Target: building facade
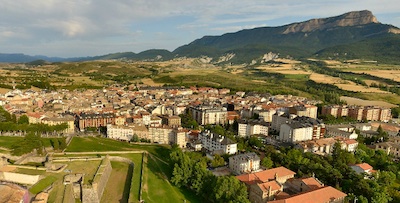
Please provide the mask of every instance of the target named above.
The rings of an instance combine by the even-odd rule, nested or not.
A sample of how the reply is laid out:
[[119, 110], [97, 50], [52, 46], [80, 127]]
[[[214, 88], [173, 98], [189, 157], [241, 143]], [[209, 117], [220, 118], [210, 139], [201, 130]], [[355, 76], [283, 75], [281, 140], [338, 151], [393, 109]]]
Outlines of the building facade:
[[240, 154], [233, 156], [229, 157], [229, 167], [233, 173], [237, 174], [249, 173], [257, 171], [260, 169], [260, 159], [258, 155], [253, 152], [250, 153]]

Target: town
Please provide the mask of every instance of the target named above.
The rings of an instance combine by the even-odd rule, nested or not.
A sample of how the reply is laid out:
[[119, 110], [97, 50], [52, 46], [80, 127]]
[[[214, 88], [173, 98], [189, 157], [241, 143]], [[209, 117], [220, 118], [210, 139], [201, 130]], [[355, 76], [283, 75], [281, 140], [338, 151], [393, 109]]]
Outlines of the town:
[[[290, 170], [288, 165], [274, 163], [274, 156], [282, 156], [283, 149], [291, 149], [315, 156], [340, 158], [340, 153], [347, 153], [354, 157], [359, 153], [380, 150], [389, 158], [388, 162], [395, 164], [400, 156], [400, 140], [398, 136], [400, 127], [392, 122], [391, 108], [372, 106], [324, 105], [319, 101], [291, 95], [274, 95], [251, 92], [232, 92], [228, 89], [219, 89], [207, 87], [193, 87], [148, 86], [136, 84], [131, 86], [115, 85], [103, 89], [77, 90], [72, 91], [64, 90], [55, 91], [41, 90], [13, 90], [1, 95], [0, 104], [11, 120], [22, 121], [32, 124], [59, 127], [38, 136], [48, 138], [67, 138], [67, 144], [77, 137], [101, 137], [129, 143], [168, 145], [179, 151], [174, 153], [200, 153], [208, 162], [207, 170], [215, 176], [233, 176], [245, 185], [246, 201], [257, 203], [264, 202], [334, 202], [363, 201], [368, 199], [360, 194], [346, 194], [336, 180], [336, 186], [324, 181], [327, 177], [316, 176], [320, 173], [311, 169]], [[363, 178], [372, 181], [379, 180], [379, 170], [372, 167], [373, 159], [358, 159], [347, 166], [355, 174], [361, 174]], [[0, 180], [6, 182], [1, 186], [13, 190], [21, 190], [21, 199], [29, 197], [27, 190], [10, 184], [14, 183], [28, 187], [37, 183], [40, 178], [28, 182], [15, 180], [11, 177], [25, 176], [21, 179], [33, 179], [29, 175], [1, 171]], [[95, 192], [81, 185], [74, 198], [84, 202], [100, 202], [104, 188]], [[10, 126], [1, 125], [0, 134], [5, 137], [25, 137], [29, 135], [29, 131]], [[181, 172], [177, 172], [177, 168], [183, 168], [183, 160], [171, 158], [175, 165], [171, 180], [175, 185], [188, 186], [187, 180], [179, 180], [178, 176], [189, 176]], [[11, 154], [1, 153], [3, 160], [0, 167], [22, 163], [20, 159], [9, 162], [14, 159]], [[106, 171], [112, 171], [110, 161], [117, 158], [108, 156], [102, 157], [100, 166], [104, 165]], [[47, 202], [48, 193], [40, 191], [33, 202]], [[83, 179], [81, 174], [72, 174], [67, 177], [73, 182]], [[210, 201], [223, 202], [230, 199], [214, 199], [208, 197]], [[50, 145], [56, 152], [62, 144]], [[338, 118], [346, 118], [345, 122], [335, 123]], [[107, 183], [108, 177], [101, 176], [101, 181]], [[41, 155], [47, 157], [46, 153], [55, 153], [45, 150]], [[7, 119], [4, 113], [1, 117], [3, 123]], [[376, 198], [372, 193], [368, 200]], [[168, 157], [157, 157], [166, 161]], [[359, 151], [358, 145], [364, 145]], [[59, 169], [53, 165], [54, 171]]]

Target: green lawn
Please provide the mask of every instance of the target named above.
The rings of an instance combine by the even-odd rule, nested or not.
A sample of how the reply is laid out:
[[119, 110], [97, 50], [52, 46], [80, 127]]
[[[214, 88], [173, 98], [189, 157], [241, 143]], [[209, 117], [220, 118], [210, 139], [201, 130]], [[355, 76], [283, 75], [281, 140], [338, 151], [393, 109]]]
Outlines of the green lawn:
[[128, 163], [120, 162], [116, 162], [112, 161], [111, 163], [112, 167], [112, 172], [105, 188], [105, 190], [102, 196], [101, 202], [115, 202], [126, 203], [128, 202], [128, 198], [130, 194], [130, 188], [132, 180], [132, 167], [130, 167]]
[[[0, 136], [0, 147], [2, 147], [6, 148], [11, 149], [12, 145], [17, 142], [21, 142], [24, 138], [25, 137], [17, 136]], [[61, 138], [42, 138], [42, 142], [45, 147], [51, 147], [51, 145], [50, 140], [63, 139]]]
[[169, 161], [169, 145], [148, 145], [146, 144], [142, 145], [136, 144], [132, 144], [125, 142], [110, 139], [106, 138], [92, 137], [74, 137], [71, 142], [69, 146], [67, 147], [66, 152], [89, 152], [100, 151], [98, 152], [107, 151], [125, 151], [144, 150], [161, 158], [166, 161]]
[[144, 169], [144, 175], [143, 182], [144, 180], [142, 197], [146, 202], [163, 203], [188, 202], [203, 202], [200, 197], [198, 197], [192, 192], [188, 190], [178, 188], [172, 185], [168, 180], [167, 174], [171, 167], [164, 164], [164, 163], [156, 159], [154, 159], [148, 156], [147, 163]]
[[13, 136], [0, 136], [0, 147], [2, 147], [6, 148], [11, 149], [11, 148], [14, 143], [22, 141], [24, 138], [25, 137]]
[[39, 193], [48, 187], [55, 182], [58, 178], [54, 176], [51, 175], [41, 180], [30, 188], [29, 191], [33, 194], [37, 194]]

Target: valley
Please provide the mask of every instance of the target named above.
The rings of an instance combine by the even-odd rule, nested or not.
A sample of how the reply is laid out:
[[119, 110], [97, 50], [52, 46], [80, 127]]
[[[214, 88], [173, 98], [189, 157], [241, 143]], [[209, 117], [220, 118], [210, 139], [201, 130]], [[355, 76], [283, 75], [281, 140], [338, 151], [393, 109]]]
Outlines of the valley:
[[107, 60], [80, 62], [47, 63], [38, 65], [16, 64], [0, 64], [0, 71], [2, 75], [1, 89], [5, 92], [13, 88], [22, 89], [36, 88], [47, 89], [66, 89], [70, 90], [91, 89], [100, 89], [113, 84], [121, 84], [126, 85], [130, 88], [135, 88], [136, 85], [161, 86], [165, 85], [172, 86], [208, 86], [218, 88], [229, 88], [235, 91], [254, 91], [273, 94], [289, 94], [308, 97], [328, 103], [336, 103], [341, 102], [340, 96], [344, 96], [386, 102], [396, 105], [400, 103], [400, 98], [397, 84], [400, 79], [396, 77], [400, 74], [400, 65], [395, 65], [363, 63], [353, 63], [330, 60], [298, 60], [278, 58], [263, 64], [219, 65], [212, 64], [208, 61], [197, 58], [185, 58], [185, 59], [156, 62], [113, 60]]

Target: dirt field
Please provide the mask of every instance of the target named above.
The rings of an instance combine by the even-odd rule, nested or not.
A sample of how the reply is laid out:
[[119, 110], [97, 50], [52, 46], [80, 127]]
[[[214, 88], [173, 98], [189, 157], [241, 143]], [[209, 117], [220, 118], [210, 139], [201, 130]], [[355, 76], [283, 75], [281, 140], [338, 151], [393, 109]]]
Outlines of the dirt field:
[[4, 167], [0, 167], [0, 172], [11, 172], [15, 170], [17, 168], [14, 166], [2, 166]]
[[10, 91], [10, 89], [0, 88], [0, 94], [4, 94]]
[[[357, 84], [351, 81], [343, 80], [339, 78], [321, 74], [315, 73], [314, 73], [310, 75], [310, 79], [318, 83], [322, 83], [333, 84], [340, 88], [344, 90], [359, 92], [363, 92], [380, 93], [386, 93], [390, 94], [389, 92], [383, 91], [377, 88], [367, 87], [361, 85], [357, 85]], [[374, 82], [371, 79], [370, 83]]]
[[381, 101], [371, 101], [359, 99], [358, 98], [342, 96], [343, 97], [340, 97], [341, 100], [345, 100], [346, 101], [348, 105], [353, 105], [370, 106], [379, 106], [391, 108], [393, 107], [397, 107], [397, 105], [391, 104], [387, 102]]
[[160, 83], [155, 83], [152, 79], [148, 78], [143, 78], [145, 79], [141, 79], [136, 82], [141, 82], [146, 85], [153, 86], [161, 86], [164, 84]]
[[318, 83], [323, 83], [332, 84], [343, 83], [346, 81], [343, 81], [343, 80], [339, 78], [326, 75], [316, 73], [312, 73], [310, 76], [310, 79]]

